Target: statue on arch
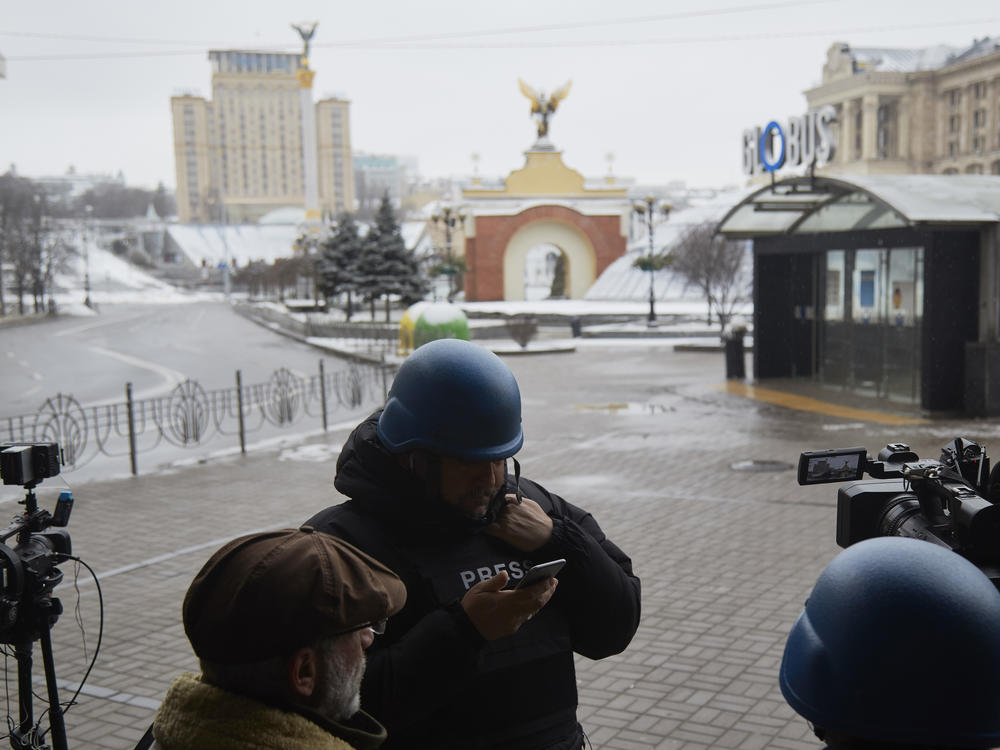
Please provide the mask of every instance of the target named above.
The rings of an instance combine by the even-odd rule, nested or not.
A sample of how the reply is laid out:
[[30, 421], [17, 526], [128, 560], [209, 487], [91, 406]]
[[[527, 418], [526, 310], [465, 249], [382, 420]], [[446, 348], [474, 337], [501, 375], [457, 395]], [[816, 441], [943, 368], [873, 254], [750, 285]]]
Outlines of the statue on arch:
[[519, 77], [518, 81], [521, 92], [531, 101], [531, 115], [536, 119], [538, 136], [540, 141], [548, 136], [548, 122], [550, 117], [556, 110], [560, 101], [568, 95], [572, 82], [568, 81], [561, 87], [557, 89], [549, 96], [542, 92], [537, 92]]
[[310, 24], [303, 23], [301, 24], [291, 24], [292, 28], [296, 30], [300, 36], [304, 45], [303, 58], [308, 61], [310, 49], [310, 41], [315, 33], [318, 22], [314, 22]]

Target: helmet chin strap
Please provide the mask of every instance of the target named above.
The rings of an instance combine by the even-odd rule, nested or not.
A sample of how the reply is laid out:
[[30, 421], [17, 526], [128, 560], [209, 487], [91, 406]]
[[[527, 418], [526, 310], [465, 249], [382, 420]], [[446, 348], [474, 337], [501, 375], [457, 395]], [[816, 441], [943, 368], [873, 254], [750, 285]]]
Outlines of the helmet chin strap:
[[515, 471], [515, 486], [516, 502], [519, 506], [523, 501], [523, 497], [519, 482], [520, 476], [520, 464], [515, 457], [511, 456], [511, 460], [513, 463]]

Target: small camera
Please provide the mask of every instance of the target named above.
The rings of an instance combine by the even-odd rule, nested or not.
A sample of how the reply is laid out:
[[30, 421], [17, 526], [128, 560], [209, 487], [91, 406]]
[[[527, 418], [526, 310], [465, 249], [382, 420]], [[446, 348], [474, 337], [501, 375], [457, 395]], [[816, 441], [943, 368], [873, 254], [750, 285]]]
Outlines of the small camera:
[[60, 464], [59, 445], [54, 442], [33, 442], [31, 443], [0, 443], [0, 477], [5, 485], [35, 486], [44, 479], [56, 476], [60, 473]]

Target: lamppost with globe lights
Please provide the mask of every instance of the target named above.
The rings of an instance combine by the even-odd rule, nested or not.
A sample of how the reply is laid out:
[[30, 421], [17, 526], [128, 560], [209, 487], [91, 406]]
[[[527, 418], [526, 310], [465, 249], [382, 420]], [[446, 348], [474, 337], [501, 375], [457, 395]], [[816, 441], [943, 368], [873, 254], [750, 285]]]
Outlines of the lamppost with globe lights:
[[637, 201], [633, 206], [633, 214], [645, 217], [647, 226], [648, 244], [649, 252], [644, 264], [649, 273], [649, 311], [646, 325], [651, 328], [658, 326], [655, 311], [654, 277], [655, 271], [654, 250], [654, 220], [657, 213], [662, 214], [664, 218], [668, 216], [672, 208], [670, 204], [664, 201], [658, 201], [653, 195], [648, 195], [641, 201]]
[[449, 286], [448, 301], [450, 302], [457, 292], [455, 288], [455, 277], [461, 272], [465, 270], [465, 264], [461, 261], [457, 261], [453, 258], [452, 241], [452, 233], [455, 227], [460, 224], [464, 225], [465, 215], [461, 213], [460, 209], [445, 205], [441, 208], [440, 212], [432, 215], [431, 219], [438, 228], [444, 232], [445, 244], [445, 260], [437, 265], [437, 273], [449, 276]]

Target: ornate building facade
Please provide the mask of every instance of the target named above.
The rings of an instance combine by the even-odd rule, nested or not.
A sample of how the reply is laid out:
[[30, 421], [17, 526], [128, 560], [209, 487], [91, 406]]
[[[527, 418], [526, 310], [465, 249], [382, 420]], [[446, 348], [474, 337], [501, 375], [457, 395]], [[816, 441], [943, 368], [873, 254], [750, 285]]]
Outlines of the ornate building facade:
[[828, 51], [821, 84], [805, 92], [810, 109], [831, 105], [837, 110], [837, 122], [832, 126], [836, 144], [834, 159], [817, 173], [851, 175], [924, 173], [947, 174], [1000, 174], [1000, 41], [986, 37], [963, 49], [943, 46], [919, 49], [854, 48], [845, 43], [834, 43]]
[[[212, 100], [188, 94], [171, 97], [179, 220], [183, 222], [254, 222], [272, 210], [291, 206], [302, 207], [306, 201], [302, 114], [300, 104], [301, 88], [312, 83], [302, 56], [297, 54], [229, 50], [208, 52], [212, 67]], [[326, 98], [314, 104], [320, 212], [334, 216], [353, 208], [354, 196], [349, 114], [350, 102], [344, 99]]]

